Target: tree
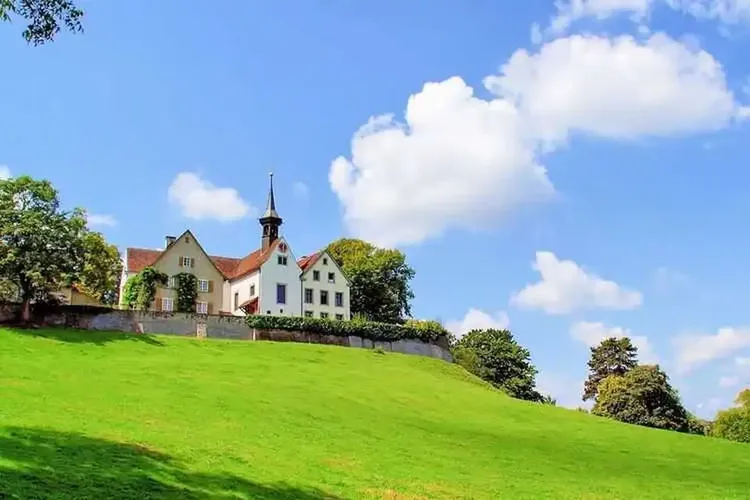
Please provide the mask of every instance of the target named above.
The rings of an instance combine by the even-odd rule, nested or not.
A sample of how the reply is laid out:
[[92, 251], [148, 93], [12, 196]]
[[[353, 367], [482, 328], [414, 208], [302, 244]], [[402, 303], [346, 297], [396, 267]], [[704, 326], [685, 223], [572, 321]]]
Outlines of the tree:
[[99, 232], [87, 232], [83, 235], [82, 242], [84, 253], [84, 264], [77, 283], [83, 292], [103, 304], [112, 305], [117, 303], [118, 293], [122, 269], [122, 263], [120, 253], [116, 247], [108, 243]]
[[0, 0], [0, 21], [10, 21], [13, 15], [27, 20], [28, 24], [23, 33], [24, 38], [30, 43], [36, 46], [53, 40], [63, 25], [71, 32], [82, 32], [82, 26], [81, 21], [84, 14], [82, 10], [78, 9], [71, 0]]
[[82, 210], [65, 211], [60, 208], [58, 193], [48, 180], [39, 181], [26, 176], [0, 181], [0, 275], [14, 284], [18, 289], [22, 306], [22, 321], [30, 321], [30, 305], [33, 300], [44, 300], [67, 283], [76, 280], [82, 270], [84, 249], [81, 239], [86, 231], [86, 221]]
[[623, 375], [614, 374], [607, 377], [599, 383], [596, 401], [592, 410], [594, 414], [611, 418], [624, 422], [643, 426], [687, 432], [689, 428], [689, 415], [682, 405], [676, 390], [671, 387], [666, 374], [656, 365], [640, 365], [634, 367]]
[[123, 303], [130, 308], [144, 311], [148, 310], [154, 300], [159, 285], [165, 286], [168, 282], [168, 276], [152, 267], [146, 267], [136, 275], [129, 278], [124, 287], [123, 292]]
[[718, 412], [712, 430], [712, 435], [731, 440], [741, 442], [750, 443], [750, 389], [745, 389], [739, 393], [735, 401], [737, 406]]
[[597, 397], [598, 387], [602, 380], [612, 375], [623, 376], [637, 365], [637, 349], [627, 337], [623, 338], [608, 338], [601, 342], [599, 346], [591, 348], [591, 356], [588, 363], [589, 375], [585, 383], [583, 397], [584, 401]]
[[531, 364], [529, 351], [518, 344], [509, 330], [485, 329], [487, 330], [473, 330], [457, 341], [453, 351], [456, 362], [472, 373], [506, 392], [513, 397], [530, 401], [552, 403], [553, 399], [544, 397], [535, 390], [535, 377], [537, 373], [536, 368]]
[[198, 292], [198, 281], [195, 275], [190, 273], [180, 273], [174, 276], [176, 282], [177, 290], [177, 312], [196, 312], [196, 303]]
[[390, 323], [401, 323], [411, 315], [410, 301], [415, 297], [410, 287], [410, 281], [415, 275], [414, 270], [407, 265], [405, 255], [398, 250], [378, 248], [371, 244], [361, 240], [344, 238], [331, 243], [327, 249], [332, 258], [340, 265], [350, 282], [350, 305], [352, 314], [364, 315], [369, 320]]

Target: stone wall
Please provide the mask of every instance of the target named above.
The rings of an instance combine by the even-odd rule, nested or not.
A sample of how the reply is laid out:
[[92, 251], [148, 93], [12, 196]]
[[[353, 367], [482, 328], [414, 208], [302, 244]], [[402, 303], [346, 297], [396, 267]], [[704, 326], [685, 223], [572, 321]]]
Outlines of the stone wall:
[[[242, 317], [215, 315], [204, 315], [184, 313], [149, 312], [70, 306], [64, 306], [45, 312], [35, 310], [35, 320], [43, 325], [91, 330], [117, 331], [135, 333], [167, 334], [203, 338], [213, 338], [325, 344], [373, 349], [432, 357], [452, 362], [447, 339], [442, 339], [433, 343], [429, 343], [418, 340], [402, 340], [394, 342], [385, 342], [373, 341], [354, 336], [345, 337], [284, 330], [270, 330], [249, 328]], [[0, 306], [0, 323], [12, 321], [16, 316], [18, 306]]]

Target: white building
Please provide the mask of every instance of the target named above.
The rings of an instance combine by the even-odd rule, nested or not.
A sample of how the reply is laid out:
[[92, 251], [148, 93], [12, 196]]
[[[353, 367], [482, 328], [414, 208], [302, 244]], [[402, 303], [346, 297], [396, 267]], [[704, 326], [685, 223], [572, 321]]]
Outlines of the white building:
[[179, 237], [167, 237], [164, 250], [127, 248], [122, 283], [145, 268], [150, 266], [168, 275], [170, 279], [168, 286], [159, 289], [151, 310], [175, 311], [177, 302], [174, 275], [185, 272], [194, 274], [198, 281], [198, 294], [196, 309], [197, 313], [234, 315], [259, 314], [299, 316], [345, 320], [350, 319], [350, 288], [348, 280], [339, 266], [325, 250], [297, 259], [285, 238], [279, 235], [279, 228], [283, 222], [276, 210], [272, 176], [267, 207], [259, 221], [262, 228], [261, 247], [247, 255], [239, 258], [208, 255], [193, 234], [188, 229]]

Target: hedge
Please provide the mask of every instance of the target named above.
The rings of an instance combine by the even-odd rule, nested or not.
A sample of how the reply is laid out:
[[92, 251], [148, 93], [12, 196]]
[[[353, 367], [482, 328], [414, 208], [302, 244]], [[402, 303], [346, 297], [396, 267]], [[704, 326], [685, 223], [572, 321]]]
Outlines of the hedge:
[[326, 335], [343, 336], [356, 336], [370, 340], [383, 341], [396, 341], [406, 339], [422, 340], [426, 342], [434, 341], [448, 334], [447, 332], [439, 323], [410, 321], [408, 325], [391, 324], [368, 321], [347, 321], [300, 317], [296, 317], [261, 315], [251, 315], [246, 318], [247, 325], [251, 328], [274, 330], [299, 331]]

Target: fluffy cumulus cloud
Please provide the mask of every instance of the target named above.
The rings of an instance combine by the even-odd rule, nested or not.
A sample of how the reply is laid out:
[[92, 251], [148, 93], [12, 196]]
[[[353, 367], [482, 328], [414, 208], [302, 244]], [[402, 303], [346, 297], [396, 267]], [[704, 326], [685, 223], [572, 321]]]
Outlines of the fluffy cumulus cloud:
[[515, 306], [528, 309], [539, 309], [551, 314], [566, 314], [576, 310], [597, 309], [625, 310], [638, 308], [642, 303], [642, 296], [640, 292], [625, 288], [615, 282], [589, 273], [572, 260], [561, 260], [552, 252], [541, 251], [536, 253], [536, 261], [531, 267], [540, 274], [541, 280], [527, 286], [512, 296], [511, 303]]
[[198, 220], [204, 220], [211, 219], [226, 222], [243, 218], [251, 212], [252, 208], [248, 203], [244, 201], [237, 190], [233, 188], [215, 186], [195, 173], [184, 172], [177, 175], [168, 189], [168, 198], [170, 202], [180, 208], [183, 215], [188, 218]]
[[591, 322], [581, 321], [573, 324], [570, 329], [570, 333], [573, 338], [582, 342], [589, 347], [594, 347], [600, 344], [604, 340], [608, 338], [618, 338], [628, 337], [638, 350], [638, 358], [640, 362], [648, 364], [654, 364], [659, 362], [658, 357], [654, 351], [653, 347], [646, 336], [640, 335], [634, 335], [631, 330], [617, 326], [607, 326], [600, 322]]
[[643, 42], [627, 36], [612, 39], [594, 36], [572, 36], [551, 41], [532, 53], [522, 49], [513, 54], [496, 75], [487, 76], [483, 82], [491, 97], [482, 99], [459, 77], [428, 83], [408, 99], [403, 121], [391, 115], [374, 116], [353, 135], [350, 155], [337, 157], [330, 166], [329, 183], [344, 207], [345, 220], [352, 233], [385, 246], [416, 243], [454, 228], [471, 228], [495, 223], [521, 205], [547, 200], [555, 193], [541, 161], [540, 152], [550, 153], [577, 132], [621, 141], [648, 136], [668, 136], [720, 129], [741, 113], [741, 108], [727, 87], [723, 68], [710, 54], [657, 33]]
[[0, 165], [0, 180], [2, 180], [7, 179], [11, 177], [11, 173], [9, 167], [5, 165]]
[[100, 214], [87, 214], [87, 221], [89, 226], [94, 227], [101, 227], [106, 226], [111, 227], [117, 225], [117, 221], [112, 215]]
[[675, 348], [675, 359], [677, 368], [680, 373], [687, 373], [712, 361], [724, 359], [737, 353], [741, 350], [750, 347], [750, 328], [738, 328], [727, 327], [719, 329], [716, 334], [700, 335], [681, 335], [672, 340]]
[[509, 325], [509, 318], [506, 312], [501, 311], [493, 315], [474, 308], [470, 308], [462, 320], [451, 321], [446, 323], [446, 329], [451, 332], [459, 338], [463, 336], [470, 331], [476, 329], [506, 329]]

